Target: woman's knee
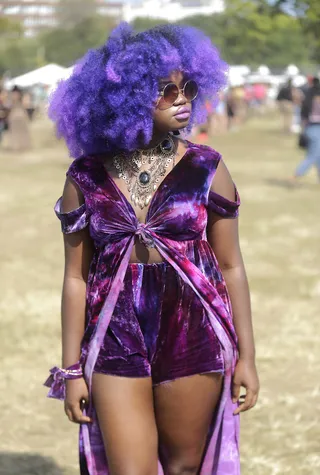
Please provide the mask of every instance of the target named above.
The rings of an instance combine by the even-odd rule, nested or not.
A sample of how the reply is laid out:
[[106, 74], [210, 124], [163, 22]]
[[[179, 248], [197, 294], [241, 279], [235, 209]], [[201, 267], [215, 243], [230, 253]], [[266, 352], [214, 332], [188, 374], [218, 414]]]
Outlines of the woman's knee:
[[165, 475], [197, 475], [199, 472], [201, 462], [202, 454], [196, 454], [192, 455], [188, 454], [188, 455], [169, 460], [165, 471]]
[[182, 463], [178, 463], [168, 467], [168, 471], [165, 471], [165, 475], [197, 475], [199, 472], [199, 467], [197, 466]]

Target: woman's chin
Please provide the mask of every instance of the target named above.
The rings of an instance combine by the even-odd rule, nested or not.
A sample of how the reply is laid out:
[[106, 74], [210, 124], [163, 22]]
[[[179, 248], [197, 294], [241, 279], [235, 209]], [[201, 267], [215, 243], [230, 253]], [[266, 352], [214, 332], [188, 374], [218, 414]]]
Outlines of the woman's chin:
[[190, 120], [189, 118], [184, 120], [177, 119], [173, 118], [173, 124], [172, 130], [180, 130], [186, 128], [189, 124]]

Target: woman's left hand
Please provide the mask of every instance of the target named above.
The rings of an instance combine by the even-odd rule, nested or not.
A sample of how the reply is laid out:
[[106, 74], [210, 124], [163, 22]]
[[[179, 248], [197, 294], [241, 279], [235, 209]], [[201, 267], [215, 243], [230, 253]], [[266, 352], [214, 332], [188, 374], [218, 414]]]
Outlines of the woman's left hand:
[[240, 358], [237, 363], [233, 377], [232, 390], [232, 399], [235, 404], [238, 401], [240, 396], [240, 390], [241, 386], [246, 388], [246, 393], [244, 401], [240, 403], [239, 407], [234, 411], [234, 416], [240, 413], [248, 410], [254, 407], [256, 403], [258, 398], [259, 388], [259, 380], [254, 360], [246, 360]]

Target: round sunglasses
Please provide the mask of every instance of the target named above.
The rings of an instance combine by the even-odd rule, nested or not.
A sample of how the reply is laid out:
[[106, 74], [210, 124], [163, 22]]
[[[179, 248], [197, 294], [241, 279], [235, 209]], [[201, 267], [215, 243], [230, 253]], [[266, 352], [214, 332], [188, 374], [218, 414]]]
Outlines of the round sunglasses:
[[198, 87], [197, 83], [193, 80], [188, 80], [184, 85], [182, 89], [178, 88], [178, 86], [171, 82], [166, 85], [163, 90], [159, 92], [159, 96], [169, 105], [173, 105], [179, 97], [180, 92], [182, 93], [189, 103], [190, 102], [197, 98], [198, 92]]

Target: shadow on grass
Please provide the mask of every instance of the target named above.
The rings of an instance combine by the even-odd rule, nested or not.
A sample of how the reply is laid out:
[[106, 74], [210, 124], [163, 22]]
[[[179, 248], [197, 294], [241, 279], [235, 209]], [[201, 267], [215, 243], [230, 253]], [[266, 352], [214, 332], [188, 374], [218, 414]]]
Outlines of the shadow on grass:
[[49, 457], [45, 457], [38, 454], [29, 454], [9, 452], [0, 452], [0, 475], [64, 475], [64, 471]]

